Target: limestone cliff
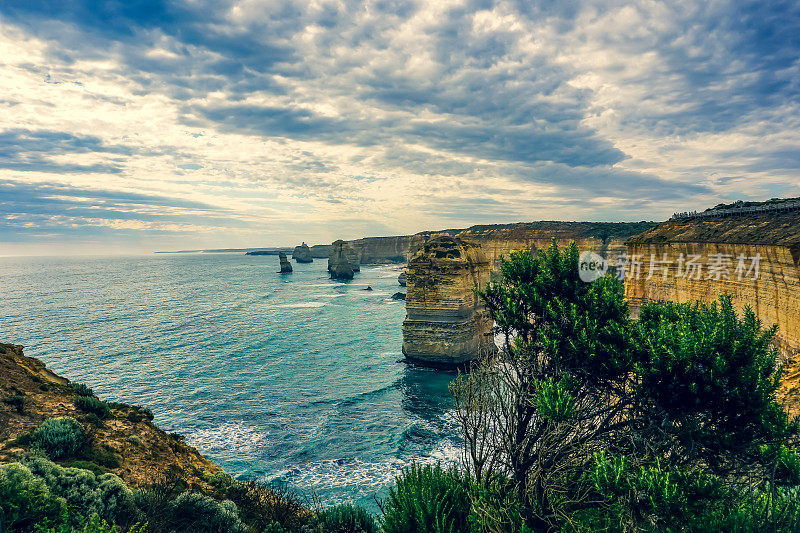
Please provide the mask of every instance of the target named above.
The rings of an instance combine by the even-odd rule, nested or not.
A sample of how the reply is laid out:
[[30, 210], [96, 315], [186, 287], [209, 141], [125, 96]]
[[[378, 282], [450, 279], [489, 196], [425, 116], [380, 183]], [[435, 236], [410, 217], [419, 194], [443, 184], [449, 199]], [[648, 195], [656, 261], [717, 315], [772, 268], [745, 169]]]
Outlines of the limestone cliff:
[[326, 244], [324, 245], [314, 245], [309, 247], [310, 253], [312, 258], [317, 259], [325, 259], [329, 258], [331, 245]]
[[354, 272], [358, 271], [358, 255], [346, 241], [338, 240], [332, 244], [328, 263], [328, 270], [332, 279], [341, 279], [345, 280], [354, 278]]
[[[629, 265], [625, 282], [625, 293], [634, 315], [645, 301], [669, 301], [684, 302], [696, 300], [713, 302], [722, 294], [729, 294], [739, 309], [749, 305], [765, 326], [778, 325], [777, 343], [789, 365], [784, 374], [784, 394], [788, 404], [800, 405], [800, 362], [796, 356], [800, 351], [800, 212], [769, 213], [721, 218], [691, 218], [670, 220], [628, 241], [627, 250]], [[687, 266], [687, 260], [693, 257], [692, 267]]]
[[308, 246], [304, 241], [300, 246], [296, 246], [292, 254], [292, 258], [299, 263], [309, 263], [313, 262], [313, 259], [311, 251]]
[[427, 239], [442, 235], [450, 235], [459, 239], [480, 245], [491, 264], [493, 270], [497, 270], [501, 256], [516, 250], [527, 250], [534, 251], [548, 247], [554, 237], [560, 246], [565, 246], [574, 240], [581, 250], [590, 250], [604, 256], [615, 256], [626, 251], [626, 239], [656, 226], [654, 222], [619, 223], [601, 222], [575, 222], [541, 221], [501, 225], [478, 225], [462, 230], [446, 230], [442, 232], [425, 232], [415, 235], [411, 245], [412, 254]]
[[404, 236], [374, 237], [370, 237], [348, 241], [358, 254], [360, 264], [405, 263], [408, 259], [411, 237], [409, 234]]
[[491, 320], [474, 291], [473, 287], [483, 285], [489, 280], [490, 263], [480, 246], [447, 236], [439, 236], [422, 243], [410, 261], [407, 275], [406, 316], [403, 326], [403, 353], [409, 361], [432, 366], [454, 366], [462, 364], [475, 358], [476, 354], [496, 351], [491, 332]]
[[221, 468], [205, 458], [180, 438], [166, 433], [152, 423], [152, 414], [144, 408], [115, 403], [110, 404], [110, 415], [102, 421], [76, 407], [76, 393], [68, 380], [51, 372], [37, 359], [24, 356], [22, 346], [0, 343], [0, 462], [12, 461], [28, 451], [23, 438], [48, 418], [68, 416], [76, 419], [90, 436], [90, 446], [85, 457], [63, 458], [66, 465], [75, 460], [81, 460], [81, 466], [91, 465], [95, 469], [115, 473], [132, 486], [145, 486], [167, 479], [180, 479], [189, 486], [204, 489], [210, 488], [204, 478], [207, 474], [222, 472]]
[[[492, 323], [478, 303], [473, 288], [484, 286], [492, 272], [497, 272], [501, 256], [515, 250], [536, 250], [550, 246], [554, 237], [562, 247], [574, 240], [581, 250], [590, 250], [606, 256], [617, 255], [625, 251], [625, 240], [632, 235], [653, 227], [656, 223], [617, 223], [551, 222], [538, 222], [488, 226], [475, 226], [462, 230], [447, 230], [440, 232], [424, 232], [413, 236], [410, 246], [413, 254], [408, 266], [406, 304], [407, 316], [403, 329], [404, 338], [403, 349], [408, 358], [418, 363], [437, 365], [465, 362], [476, 358], [482, 350], [490, 349]], [[449, 256], [451, 249], [459, 253], [458, 259]]]

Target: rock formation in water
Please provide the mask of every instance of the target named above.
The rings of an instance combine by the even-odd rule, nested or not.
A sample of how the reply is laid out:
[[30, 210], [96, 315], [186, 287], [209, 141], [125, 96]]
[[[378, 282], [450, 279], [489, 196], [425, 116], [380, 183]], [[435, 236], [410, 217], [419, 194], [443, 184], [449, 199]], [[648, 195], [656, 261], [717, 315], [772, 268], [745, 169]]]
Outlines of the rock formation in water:
[[[491, 274], [498, 271], [501, 256], [515, 250], [536, 250], [550, 246], [554, 237], [562, 247], [575, 240], [580, 250], [590, 250], [605, 256], [616, 255], [625, 251], [625, 239], [655, 226], [655, 223], [534, 222], [491, 226], [474, 226], [465, 230], [449, 230], [441, 232], [424, 232], [414, 236], [409, 247], [413, 254], [408, 266], [406, 303], [407, 317], [404, 326], [404, 353], [415, 362], [436, 365], [449, 360], [460, 362], [475, 359], [488, 344], [492, 323], [475, 299], [472, 288], [483, 287]], [[445, 249], [457, 247], [463, 259], [455, 261]]]
[[696, 300], [713, 303], [723, 294], [729, 294], [737, 308], [750, 307], [765, 327], [778, 324], [776, 343], [788, 365], [783, 374], [783, 394], [791, 398], [790, 405], [800, 405], [800, 321], [800, 211], [781, 213], [774, 212], [738, 215], [720, 218], [681, 218], [669, 220], [646, 232], [628, 240], [627, 257], [630, 263], [626, 272], [625, 294], [634, 317], [643, 303], [649, 301], [665, 301], [686, 302]]
[[401, 292], [395, 292], [391, 297], [392, 300], [406, 300], [406, 294]]
[[[206, 476], [222, 472], [221, 468], [205, 458], [182, 440], [166, 433], [152, 423], [153, 414], [145, 408], [116, 403], [108, 404], [109, 413], [103, 422], [98, 424], [96, 415], [77, 407], [79, 394], [68, 380], [53, 373], [39, 360], [24, 355], [22, 346], [0, 343], [0, 396], [6, 400], [0, 403], [0, 462], [8, 462], [32, 451], [23, 436], [27, 435], [48, 418], [69, 417], [76, 419], [90, 439], [84, 457], [67, 458], [68, 462], [79, 459], [98, 471], [111, 471], [132, 486], [147, 487], [157, 480], [170, 479], [201, 490], [210, 491]], [[92, 463], [101, 457], [102, 464]]]
[[343, 279], [345, 280], [352, 279], [356, 270], [357, 272], [357, 265], [352, 264], [352, 261], [357, 261], [357, 256], [348, 243], [342, 240], [337, 240], [332, 244], [328, 263], [328, 270], [332, 279]]
[[279, 253], [280, 269], [280, 273], [292, 273], [293, 269], [291, 264], [288, 260], [286, 255], [283, 251]]
[[309, 263], [313, 262], [313, 258], [310, 249], [304, 241], [300, 246], [295, 247], [292, 254], [292, 258], [299, 263]]
[[398, 281], [399, 285], [405, 287], [407, 283], [407, 272], [405, 269], [398, 277]]
[[429, 366], [454, 367], [474, 359], [479, 354], [497, 351], [491, 333], [492, 322], [482, 303], [473, 290], [477, 286], [483, 286], [489, 279], [490, 263], [479, 246], [448, 236], [441, 236], [427, 240], [409, 261], [406, 302], [407, 316], [403, 324], [403, 352], [408, 361]]

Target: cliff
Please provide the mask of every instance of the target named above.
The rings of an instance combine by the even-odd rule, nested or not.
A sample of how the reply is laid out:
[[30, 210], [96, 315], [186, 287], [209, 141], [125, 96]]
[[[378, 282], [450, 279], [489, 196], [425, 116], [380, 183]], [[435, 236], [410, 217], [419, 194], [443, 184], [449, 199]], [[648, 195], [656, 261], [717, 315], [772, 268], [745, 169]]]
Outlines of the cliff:
[[331, 245], [314, 245], [309, 247], [310, 253], [312, 258], [317, 259], [326, 259], [329, 257]]
[[348, 241], [349, 243], [358, 254], [360, 264], [366, 264], [397, 263], [404, 263], [408, 261], [411, 238], [408, 234], [404, 236], [376, 237], [370, 237]]
[[[788, 365], [784, 373], [784, 400], [791, 405], [800, 405], [800, 362], [796, 356], [800, 351], [800, 213], [795, 212], [732, 216], [727, 218], [688, 218], [671, 220], [627, 241], [627, 255], [636, 269], [628, 268], [625, 284], [625, 293], [634, 315], [646, 301], [669, 301], [684, 302], [696, 300], [713, 302], [722, 294], [729, 294], [737, 307], [750, 306], [765, 326], [778, 325], [777, 343]], [[693, 256], [690, 268], [686, 261]]]
[[[651, 222], [628, 223], [554, 222], [544, 221], [503, 225], [480, 225], [461, 230], [419, 233], [412, 238], [410, 246], [413, 255], [408, 264], [406, 305], [407, 315], [403, 328], [403, 350], [407, 358], [417, 363], [439, 366], [449, 363], [460, 364], [476, 358], [480, 352], [494, 347], [491, 337], [492, 323], [480, 306], [473, 291], [475, 287], [483, 287], [493, 272], [498, 272], [500, 257], [514, 250], [527, 250], [534, 251], [550, 246], [554, 237], [561, 247], [574, 240], [581, 250], [590, 250], [610, 258], [626, 251], [626, 238], [656, 226]], [[449, 250], [458, 251], [459, 257], [453, 256]]]
[[447, 236], [440, 236], [426, 240], [410, 260], [406, 283], [407, 288], [406, 303], [407, 316], [403, 325], [403, 353], [408, 360], [430, 366], [457, 366], [473, 359], [476, 354], [496, 351], [491, 332], [491, 320], [472, 288], [483, 285], [489, 280], [490, 264], [480, 246]]
[[302, 244], [296, 247], [292, 253], [292, 258], [299, 263], [309, 263], [313, 262], [313, 257], [311, 251], [308, 246], [304, 241]]
[[10, 462], [29, 451], [24, 439], [46, 419], [67, 416], [76, 419], [90, 437], [90, 446], [79, 457], [64, 457], [64, 464], [79, 464], [84, 468], [115, 473], [131, 486], [145, 486], [167, 479], [179, 479], [190, 487], [208, 491], [207, 474], [222, 473], [221, 468], [205, 458], [194, 448], [184, 443], [180, 437], [167, 434], [152, 423], [152, 416], [147, 409], [118, 403], [108, 404], [110, 411], [104, 420], [75, 406], [78, 395], [69, 380], [52, 373], [39, 360], [24, 356], [22, 346], [0, 343], [0, 462]]
[[345, 241], [341, 240], [337, 240], [332, 244], [328, 264], [328, 270], [332, 279], [337, 279], [348, 280], [354, 278], [354, 272], [360, 271], [357, 252]]

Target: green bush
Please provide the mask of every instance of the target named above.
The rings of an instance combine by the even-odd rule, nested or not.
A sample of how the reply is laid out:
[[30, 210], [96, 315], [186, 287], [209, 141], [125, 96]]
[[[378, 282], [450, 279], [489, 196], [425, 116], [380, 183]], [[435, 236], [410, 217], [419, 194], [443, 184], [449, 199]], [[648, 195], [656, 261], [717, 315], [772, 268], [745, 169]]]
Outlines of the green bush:
[[143, 420], [147, 420], [151, 421], [154, 419], [154, 415], [150, 409], [142, 407], [133, 406], [127, 415], [128, 420], [132, 422], [137, 423]]
[[120, 466], [119, 458], [117, 456], [113, 448], [112, 448], [107, 445], [103, 444], [101, 445], [92, 447], [85, 455], [86, 459], [99, 465], [108, 468], [116, 468]]
[[15, 408], [18, 413], [24, 413], [25, 396], [21, 394], [13, 394], [8, 396], [3, 399], [3, 403], [10, 405]]
[[75, 399], [75, 405], [81, 410], [87, 413], [93, 414], [102, 419], [107, 418], [110, 414], [110, 408], [107, 403], [95, 397], [85, 396], [77, 396]]
[[70, 388], [75, 395], [83, 397], [93, 397], [95, 396], [91, 388], [84, 384], [80, 383], [71, 383]]
[[348, 504], [342, 504], [327, 509], [317, 514], [312, 522], [310, 529], [311, 532], [330, 533], [377, 533], [378, 527], [374, 519], [367, 511], [362, 508]]
[[141, 446], [142, 442], [141, 438], [135, 435], [130, 435], [127, 440], [132, 444], [136, 446]]
[[296, 531], [309, 523], [312, 514], [304, 504], [305, 502], [296, 492], [281, 484], [270, 484], [254, 480], [240, 481], [231, 479], [225, 474], [211, 476], [209, 482], [227, 498], [233, 501], [238, 507], [242, 520], [250, 524], [257, 530], [263, 529], [274, 523], [278, 523], [290, 531]]
[[470, 480], [453, 468], [445, 469], [439, 464], [422, 466], [412, 464], [397, 477], [396, 487], [392, 488], [384, 508], [383, 527], [386, 533], [424, 533], [466, 532], [470, 530], [469, 522], [470, 510]]
[[179, 495], [170, 506], [170, 527], [177, 531], [195, 532], [200, 531], [234, 533], [246, 531], [246, 526], [241, 522], [236, 505], [230, 499], [220, 502], [202, 494], [189, 492], [184, 492]]
[[68, 417], [46, 419], [31, 435], [30, 443], [33, 447], [42, 449], [52, 460], [75, 455], [86, 445], [86, 436], [82, 427], [75, 419]]
[[272, 522], [267, 525], [263, 531], [263, 533], [290, 533], [290, 531], [281, 526], [278, 522]]
[[31, 531], [35, 525], [46, 526], [54, 519], [66, 511], [67, 503], [64, 498], [59, 497], [52, 493], [43, 479], [37, 476], [26, 466], [19, 463], [0, 464], [0, 506], [2, 510], [3, 524], [8, 531]]
[[52, 493], [65, 499], [70, 509], [76, 512], [75, 521], [82, 517], [87, 518], [96, 513], [104, 519], [120, 524], [137, 522], [138, 515], [132, 493], [122, 479], [111, 473], [97, 475], [88, 470], [77, 468], [63, 467], [43, 458], [34, 458], [24, 463], [34, 475], [42, 479]]
[[[65, 514], [62, 521], [59, 525], [47, 529], [41, 528], [37, 529], [37, 533], [124, 533], [125, 529], [113, 524], [110, 524], [104, 520], [97, 514], [92, 515], [84, 524], [73, 527], [70, 523], [69, 517]], [[135, 524], [125, 533], [144, 533], [147, 525]]]

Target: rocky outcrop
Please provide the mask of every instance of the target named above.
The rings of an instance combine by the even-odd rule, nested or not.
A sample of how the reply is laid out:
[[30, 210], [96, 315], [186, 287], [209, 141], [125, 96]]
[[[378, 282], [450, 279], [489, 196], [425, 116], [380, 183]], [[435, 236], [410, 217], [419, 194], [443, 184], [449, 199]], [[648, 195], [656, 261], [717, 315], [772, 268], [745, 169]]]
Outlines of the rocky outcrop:
[[604, 256], [618, 255], [626, 250], [625, 240], [635, 234], [654, 227], [655, 223], [534, 222], [491, 226], [474, 226], [465, 230], [448, 230], [441, 232], [426, 232], [415, 235], [410, 245], [413, 254], [408, 266], [406, 304], [407, 316], [403, 329], [404, 338], [403, 347], [408, 359], [418, 363], [436, 365], [462, 363], [476, 358], [481, 352], [493, 349], [491, 337], [492, 323], [480, 305], [472, 289], [484, 286], [493, 272], [497, 272], [501, 256], [515, 250], [536, 250], [550, 246], [554, 237], [562, 247], [574, 240], [581, 250], [590, 250]]
[[399, 285], [405, 287], [407, 283], [407, 272], [405, 269], [398, 277], [398, 281]]
[[280, 273], [292, 273], [293, 269], [291, 264], [288, 260], [286, 255], [283, 251], [279, 253], [280, 269]]
[[328, 263], [328, 270], [332, 279], [337, 279], [348, 280], [354, 278], [354, 272], [358, 271], [358, 265], [353, 263], [358, 261], [357, 255], [350, 245], [346, 241], [338, 240], [332, 244]]
[[406, 294], [401, 292], [395, 292], [391, 297], [392, 300], [406, 300]]
[[299, 263], [309, 263], [313, 262], [313, 258], [310, 249], [304, 241], [300, 246], [296, 246], [292, 254], [292, 258]]
[[0, 401], [0, 462], [9, 462], [31, 451], [24, 437], [36, 428], [46, 419], [69, 416], [77, 420], [89, 437], [90, 445], [86, 457], [64, 458], [66, 462], [81, 459], [85, 465], [97, 460], [93, 450], [100, 450], [104, 454], [102, 464], [92, 464], [93, 469], [115, 473], [130, 485], [146, 487], [156, 481], [166, 479], [178, 480], [193, 488], [210, 491], [206, 478], [208, 474], [221, 473], [221, 468], [208, 460], [180, 439], [161, 430], [152, 423], [153, 415], [147, 409], [118, 403], [109, 404], [109, 414], [102, 423], [97, 424], [97, 417], [78, 408], [76, 404], [77, 393], [68, 380], [53, 373], [38, 360], [24, 355], [22, 346], [0, 343], [0, 397], [7, 401]]
[[722, 294], [729, 294], [739, 309], [749, 306], [765, 326], [778, 325], [777, 344], [789, 366], [784, 373], [785, 394], [793, 397], [791, 404], [800, 405], [800, 320], [800, 212], [768, 213], [720, 218], [697, 217], [670, 220], [628, 241], [625, 294], [633, 314], [647, 301], [666, 301], [685, 302], [697, 300], [714, 303]]
[[483, 285], [489, 280], [490, 264], [480, 246], [447, 236], [440, 236], [428, 240], [420, 246], [409, 262], [406, 302], [407, 316], [403, 324], [403, 352], [408, 361], [429, 366], [451, 367], [460, 365], [474, 359], [478, 354], [497, 351], [491, 333], [491, 319], [472, 288]]

